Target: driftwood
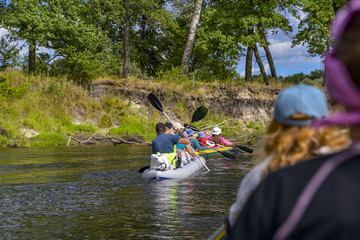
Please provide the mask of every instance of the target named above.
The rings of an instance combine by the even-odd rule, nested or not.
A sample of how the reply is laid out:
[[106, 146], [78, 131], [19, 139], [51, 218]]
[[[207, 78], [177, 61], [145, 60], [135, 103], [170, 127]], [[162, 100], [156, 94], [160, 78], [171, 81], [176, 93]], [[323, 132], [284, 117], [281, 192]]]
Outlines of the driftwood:
[[112, 145], [125, 144], [131, 144], [138, 145], [151, 144], [147, 142], [141, 143], [136, 142], [128, 141], [118, 136], [117, 137], [113, 137], [108, 134], [107, 133], [106, 137], [99, 137], [95, 136], [99, 133], [96, 133], [92, 135], [87, 139], [86, 140], [82, 140], [69, 136], [69, 138], [66, 146], [69, 147], [71, 140], [72, 140], [81, 145], [88, 144], [94, 144], [94, 143], [89, 141], [93, 140], [98, 141], [105, 140], [109, 140], [114, 144]]

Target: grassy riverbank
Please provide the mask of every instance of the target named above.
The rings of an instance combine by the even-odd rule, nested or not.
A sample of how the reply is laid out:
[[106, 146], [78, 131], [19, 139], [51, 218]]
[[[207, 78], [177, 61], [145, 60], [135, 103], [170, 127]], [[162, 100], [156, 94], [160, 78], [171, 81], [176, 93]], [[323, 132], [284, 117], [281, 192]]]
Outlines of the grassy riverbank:
[[[92, 88], [84, 88], [63, 78], [53, 78], [38, 76], [30, 76], [18, 71], [8, 71], [0, 73], [0, 146], [4, 147], [11, 146], [51, 146], [66, 145], [69, 136], [74, 137], [78, 136], [89, 137], [95, 134], [99, 136], [117, 136], [130, 141], [134, 135], [141, 135], [146, 143], [155, 138], [154, 125], [159, 121], [166, 121], [162, 113], [149, 106], [134, 102], [131, 97], [120, 94], [115, 95], [109, 91], [102, 95], [94, 97], [92, 93]], [[146, 93], [160, 91], [165, 92], [164, 108], [174, 119], [183, 123], [190, 122], [192, 114], [195, 109], [187, 106], [184, 99], [189, 96], [222, 95], [221, 88], [238, 89], [246, 85], [241, 81], [224, 83], [214, 82], [209, 83], [201, 82], [196, 82], [191, 79], [184, 79], [164, 74], [155, 80], [143, 80], [134, 78], [124, 79], [105, 77], [94, 80], [93, 86], [106, 82], [109, 85], [117, 85], [135, 92]], [[204, 119], [194, 125], [201, 128], [211, 127], [220, 123], [225, 136], [238, 142], [243, 142], [251, 140], [251, 135], [262, 134], [264, 130], [264, 123], [246, 120], [241, 121], [225, 114], [220, 109], [216, 111], [210, 111]], [[247, 85], [256, 92], [264, 86], [261, 82], [257, 81]], [[277, 89], [284, 88], [285, 84], [273, 83], [271, 88]], [[167, 102], [174, 95], [182, 96], [174, 102]]]

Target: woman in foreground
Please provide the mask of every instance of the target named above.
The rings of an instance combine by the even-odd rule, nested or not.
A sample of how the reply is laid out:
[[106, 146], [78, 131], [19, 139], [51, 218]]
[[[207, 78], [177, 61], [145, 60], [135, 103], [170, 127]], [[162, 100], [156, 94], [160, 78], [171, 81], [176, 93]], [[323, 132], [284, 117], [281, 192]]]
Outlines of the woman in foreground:
[[269, 175], [254, 192], [243, 209], [227, 239], [359, 239], [360, 235], [360, 173], [360, 87], [360, 1], [350, 1], [347, 7], [338, 13], [333, 24], [334, 47], [327, 55], [325, 61], [325, 82], [329, 95], [333, 101], [344, 106], [346, 112], [334, 114], [327, 119], [316, 121], [314, 125], [348, 125], [352, 144], [349, 148], [341, 152], [303, 162], [291, 167], [285, 168]]

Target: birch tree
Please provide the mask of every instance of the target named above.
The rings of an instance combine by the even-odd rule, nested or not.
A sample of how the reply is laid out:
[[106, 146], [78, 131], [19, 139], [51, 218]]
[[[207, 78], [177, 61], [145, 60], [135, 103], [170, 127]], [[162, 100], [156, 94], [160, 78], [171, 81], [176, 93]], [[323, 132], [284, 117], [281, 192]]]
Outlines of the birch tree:
[[189, 28], [189, 31], [186, 44], [183, 55], [181, 64], [184, 68], [184, 74], [188, 74], [189, 72], [189, 66], [191, 58], [191, 54], [194, 44], [196, 36], [197, 27], [200, 20], [201, 11], [203, 2], [203, 0], [196, 0], [194, 12]]

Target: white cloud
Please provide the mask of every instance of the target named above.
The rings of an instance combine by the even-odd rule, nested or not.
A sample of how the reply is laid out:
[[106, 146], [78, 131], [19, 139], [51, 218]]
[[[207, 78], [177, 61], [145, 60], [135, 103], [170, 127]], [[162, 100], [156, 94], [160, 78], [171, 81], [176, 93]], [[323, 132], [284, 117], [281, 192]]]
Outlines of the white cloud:
[[[312, 57], [307, 53], [307, 46], [297, 45], [292, 48], [292, 41], [291, 36], [294, 36], [298, 31], [297, 27], [299, 23], [299, 20], [293, 17], [286, 16], [289, 17], [290, 23], [293, 27], [293, 32], [289, 34], [285, 34], [282, 30], [278, 30], [278, 34], [271, 35], [267, 38], [270, 43], [269, 48], [274, 62], [277, 74], [278, 75], [286, 76], [302, 72], [307, 74], [314, 70], [323, 68], [322, 58], [320, 56]], [[244, 76], [245, 72], [245, 56], [240, 61], [237, 69], [240, 74], [240, 76]], [[264, 65], [269, 66], [267, 63], [266, 55], [263, 49], [259, 47], [258, 49]], [[253, 66], [254, 66], [252, 70], [253, 74], [259, 74], [259, 69], [255, 60], [255, 57], [253, 57]], [[304, 18], [305, 14], [300, 12], [300, 16]], [[270, 74], [269, 67], [267, 67], [266, 70], [268, 74]]]

